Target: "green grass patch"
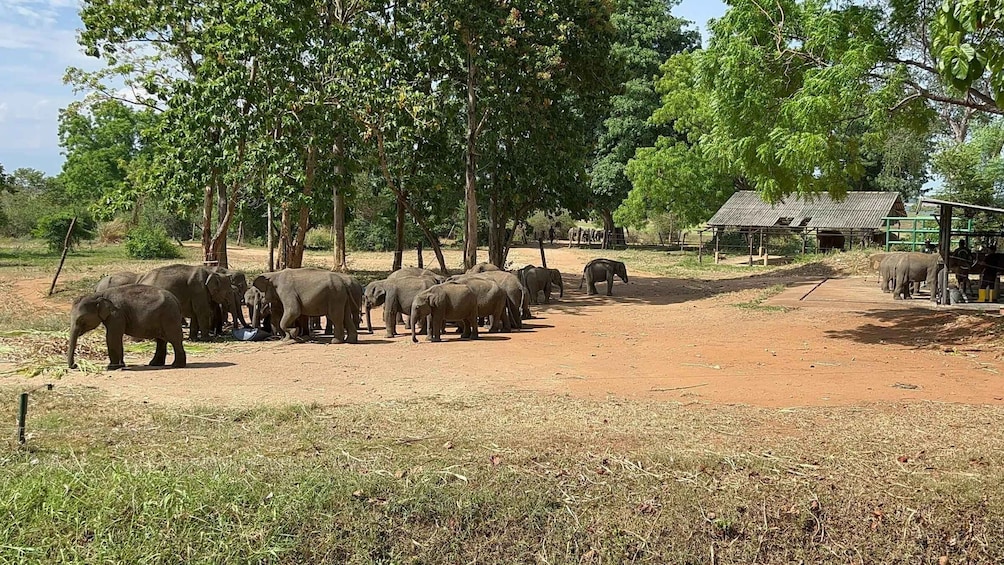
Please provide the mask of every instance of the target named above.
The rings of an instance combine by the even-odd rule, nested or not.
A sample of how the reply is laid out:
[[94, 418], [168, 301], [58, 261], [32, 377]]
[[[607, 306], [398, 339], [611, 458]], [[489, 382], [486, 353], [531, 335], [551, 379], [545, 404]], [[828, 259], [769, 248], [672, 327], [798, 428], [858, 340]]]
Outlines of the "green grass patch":
[[776, 284], [764, 289], [760, 290], [755, 298], [749, 301], [734, 304], [735, 307], [745, 310], [753, 311], [783, 313], [791, 310], [787, 307], [764, 304], [767, 300], [779, 294], [785, 290], [786, 286], [782, 284]]
[[[229, 563], [574, 563], [706, 563], [713, 551], [717, 563], [866, 562], [935, 562], [943, 555], [954, 561], [987, 563], [1004, 561], [1002, 478], [1001, 431], [1001, 409], [954, 406], [784, 410], [733, 407], [710, 409], [619, 401], [591, 402], [526, 395], [485, 396], [444, 403], [436, 399], [341, 407], [311, 406], [229, 409], [205, 407], [169, 408], [118, 403], [83, 389], [60, 389], [32, 393], [27, 450], [9, 443], [0, 453], [0, 512], [7, 524], [0, 532], [0, 562]], [[11, 406], [17, 390], [0, 388], [0, 404]]]

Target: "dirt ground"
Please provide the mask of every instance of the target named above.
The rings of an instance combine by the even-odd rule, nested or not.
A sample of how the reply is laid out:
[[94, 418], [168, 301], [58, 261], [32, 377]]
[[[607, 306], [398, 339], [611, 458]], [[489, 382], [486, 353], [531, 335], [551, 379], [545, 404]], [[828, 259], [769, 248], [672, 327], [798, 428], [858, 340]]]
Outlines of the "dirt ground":
[[[361, 334], [359, 345], [252, 343], [233, 343], [207, 354], [189, 355], [189, 369], [148, 369], [142, 356], [127, 357], [130, 369], [99, 375], [74, 372], [62, 378], [62, 384], [96, 387], [120, 398], [170, 404], [241, 405], [265, 403], [342, 404], [402, 400], [437, 396], [449, 399], [482, 392], [525, 391], [598, 399], [610, 397], [701, 404], [745, 404], [770, 407], [829, 406], [882, 402], [920, 401], [1004, 405], [1004, 384], [994, 316], [930, 308], [923, 299], [896, 303], [877, 289], [874, 277], [827, 278], [811, 272], [702, 281], [664, 277], [629, 270], [630, 284], [615, 283], [613, 296], [588, 296], [576, 288], [583, 263], [604, 252], [559, 248], [548, 249], [548, 265], [563, 270], [567, 290], [563, 299], [534, 308], [535, 317], [521, 333], [485, 335], [479, 342], [461, 341], [451, 334], [443, 344], [411, 343], [409, 336], [385, 339], [379, 311], [374, 311], [375, 335]], [[48, 280], [17, 281], [14, 291], [28, 302], [55, 307], [43, 298]], [[262, 265], [261, 250], [231, 250], [231, 263]], [[385, 268], [386, 256], [358, 254], [353, 269]], [[514, 249], [510, 258], [516, 266], [540, 260], [535, 249]], [[785, 284], [784, 291], [768, 298], [769, 289]]]

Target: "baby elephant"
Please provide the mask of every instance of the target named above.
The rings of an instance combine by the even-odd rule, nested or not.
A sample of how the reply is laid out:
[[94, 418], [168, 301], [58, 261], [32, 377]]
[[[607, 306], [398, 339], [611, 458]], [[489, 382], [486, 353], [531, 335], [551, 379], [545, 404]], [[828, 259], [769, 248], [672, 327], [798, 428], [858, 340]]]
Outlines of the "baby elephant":
[[109, 360], [108, 370], [125, 368], [124, 357], [123, 335], [128, 335], [135, 338], [156, 340], [156, 350], [149, 366], [162, 366], [166, 363], [167, 343], [172, 345], [174, 352], [172, 367], [186, 367], [186, 356], [183, 345], [183, 320], [180, 303], [170, 292], [152, 286], [128, 284], [79, 298], [74, 304], [71, 311], [70, 330], [67, 359], [69, 368], [77, 368], [74, 358], [77, 341], [80, 336], [94, 329], [100, 324], [105, 325], [107, 349]]

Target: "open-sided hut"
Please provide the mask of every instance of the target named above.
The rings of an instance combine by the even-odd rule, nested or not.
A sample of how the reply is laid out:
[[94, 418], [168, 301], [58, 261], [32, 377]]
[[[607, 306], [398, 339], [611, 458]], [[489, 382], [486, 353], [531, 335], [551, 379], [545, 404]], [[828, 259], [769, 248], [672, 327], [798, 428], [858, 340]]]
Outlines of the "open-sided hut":
[[727, 229], [737, 229], [750, 235], [750, 251], [752, 256], [753, 238], [757, 235], [768, 240], [772, 234], [801, 234], [804, 242], [807, 237], [815, 236], [819, 250], [842, 249], [859, 241], [872, 241], [875, 236], [882, 233], [885, 226], [884, 217], [903, 217], [907, 215], [903, 200], [897, 192], [848, 192], [843, 200], [835, 200], [826, 194], [810, 196], [790, 196], [776, 203], [765, 202], [756, 191], [737, 191], [706, 224], [718, 235]]

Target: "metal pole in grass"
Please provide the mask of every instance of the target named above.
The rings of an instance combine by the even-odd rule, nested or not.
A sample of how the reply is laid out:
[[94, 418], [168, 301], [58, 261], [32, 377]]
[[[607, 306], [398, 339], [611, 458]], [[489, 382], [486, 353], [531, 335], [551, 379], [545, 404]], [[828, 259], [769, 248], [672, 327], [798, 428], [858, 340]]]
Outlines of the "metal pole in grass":
[[24, 445], [26, 441], [25, 436], [25, 427], [28, 404], [28, 392], [20, 393], [19, 399], [19, 403], [17, 417], [17, 440], [20, 445]]
[[64, 246], [60, 262], [50, 287], [48, 294], [50, 296], [52, 295], [59, 275], [64, 264], [69, 248], [71, 236], [73, 232], [77, 218], [75, 215], [71, 220], [71, 221], [64, 240]]

